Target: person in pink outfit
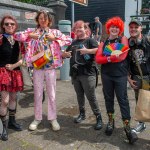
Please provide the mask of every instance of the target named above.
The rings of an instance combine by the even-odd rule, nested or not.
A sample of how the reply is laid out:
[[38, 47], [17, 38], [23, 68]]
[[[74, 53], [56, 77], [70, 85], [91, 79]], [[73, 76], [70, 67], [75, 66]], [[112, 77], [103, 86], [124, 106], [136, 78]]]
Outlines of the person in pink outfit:
[[56, 106], [56, 102], [55, 98], [56, 90], [56, 74], [55, 69], [62, 66], [62, 61], [63, 63], [62, 57], [63, 53], [61, 51], [61, 46], [68, 45], [70, 45], [71, 41], [71, 38], [62, 34], [59, 30], [55, 29], [50, 29], [50, 25], [51, 26], [53, 21], [51, 16], [47, 12], [42, 10], [43, 11], [39, 11], [36, 17], [37, 27], [36, 29], [27, 29], [27, 30], [23, 32], [19, 32], [14, 35], [15, 39], [22, 41], [27, 42], [26, 54], [25, 55], [25, 60], [28, 67], [33, 66], [31, 61], [32, 57], [33, 56], [39, 51], [43, 51], [43, 50], [48, 52], [49, 59], [50, 59], [48, 63], [43, 67], [39, 69], [34, 68], [33, 70], [33, 74], [34, 96], [34, 110], [35, 118], [33, 122], [29, 125], [29, 129], [32, 130], [36, 130], [42, 119], [42, 101], [44, 86], [44, 79], [45, 81], [47, 94], [48, 104], [48, 119], [50, 122], [54, 131], [60, 130], [60, 126], [58, 122], [57, 123]]

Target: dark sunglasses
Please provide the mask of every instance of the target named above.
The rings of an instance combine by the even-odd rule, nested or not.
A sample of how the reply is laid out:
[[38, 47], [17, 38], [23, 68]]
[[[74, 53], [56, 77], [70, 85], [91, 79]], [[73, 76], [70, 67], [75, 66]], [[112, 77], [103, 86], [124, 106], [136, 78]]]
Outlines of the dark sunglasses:
[[8, 25], [14, 26], [16, 24], [14, 23], [4, 23], [5, 26], [10, 26]]

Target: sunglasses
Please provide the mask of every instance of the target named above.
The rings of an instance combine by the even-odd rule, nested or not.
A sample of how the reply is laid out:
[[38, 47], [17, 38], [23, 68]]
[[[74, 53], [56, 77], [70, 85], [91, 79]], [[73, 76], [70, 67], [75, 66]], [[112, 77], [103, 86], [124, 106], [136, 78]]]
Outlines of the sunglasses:
[[4, 23], [5, 26], [10, 26], [8, 25], [14, 26], [16, 24], [14, 23]]

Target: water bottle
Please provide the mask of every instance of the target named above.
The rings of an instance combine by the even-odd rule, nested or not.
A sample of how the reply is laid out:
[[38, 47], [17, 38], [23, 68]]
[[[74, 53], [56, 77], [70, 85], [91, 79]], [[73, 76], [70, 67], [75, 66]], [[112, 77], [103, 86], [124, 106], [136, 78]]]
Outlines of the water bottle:
[[83, 55], [85, 60], [89, 60], [90, 59], [90, 55], [89, 54], [85, 54]]
[[[90, 55], [88, 54], [83, 54], [83, 56], [85, 60], [89, 60], [90, 59]], [[85, 48], [87, 48], [82, 44], [80, 44], [80, 49]]]

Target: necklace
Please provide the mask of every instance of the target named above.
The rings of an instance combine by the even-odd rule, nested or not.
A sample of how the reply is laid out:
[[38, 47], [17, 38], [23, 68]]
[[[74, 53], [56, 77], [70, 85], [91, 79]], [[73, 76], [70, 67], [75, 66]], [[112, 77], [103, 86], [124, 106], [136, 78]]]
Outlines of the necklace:
[[12, 35], [8, 34], [4, 34], [4, 35], [7, 39], [11, 46], [12, 49], [15, 43], [15, 41]]
[[15, 43], [15, 40], [14, 40], [12, 35], [9, 35], [11, 36], [7, 36], [9, 37], [7, 38], [11, 46], [12, 49]]
[[115, 41], [113, 43], [117, 43], [118, 41], [118, 37], [114, 39], [109, 39], [108, 37], [108, 44], [111, 44], [112, 42], [110, 41]]

